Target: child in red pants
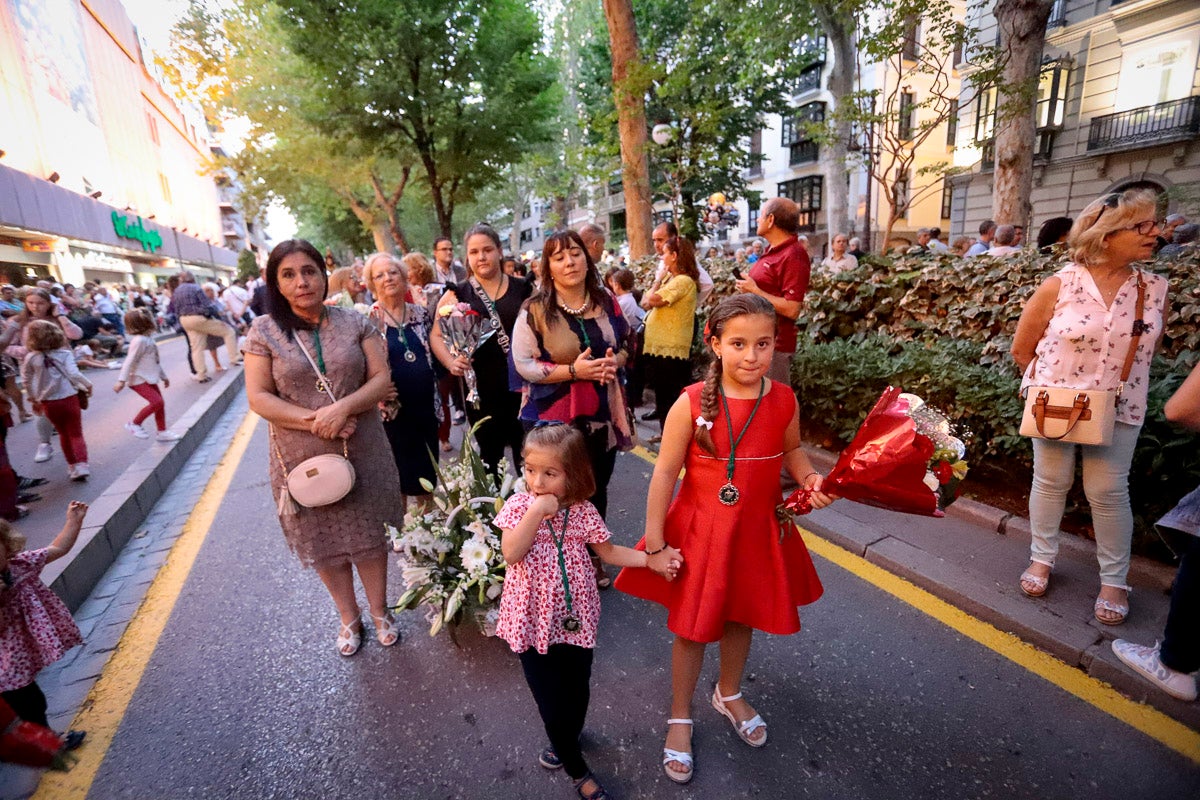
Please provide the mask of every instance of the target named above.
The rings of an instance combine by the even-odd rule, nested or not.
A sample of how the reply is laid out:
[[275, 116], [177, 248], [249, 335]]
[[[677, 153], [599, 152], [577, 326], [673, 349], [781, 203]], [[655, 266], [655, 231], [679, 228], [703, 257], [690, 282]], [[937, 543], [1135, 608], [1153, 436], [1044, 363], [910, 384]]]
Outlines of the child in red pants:
[[28, 351], [22, 366], [24, 385], [32, 400], [35, 413], [46, 418], [58, 432], [63, 453], [68, 463], [70, 480], [85, 481], [89, 474], [87, 448], [82, 429], [82, 411], [79, 394], [90, 396], [93, 388], [90, 382], [79, 370], [65, 336], [58, 324], [42, 320], [30, 322], [27, 332], [26, 346]]
[[150, 437], [141, 424], [153, 413], [157, 430], [156, 441], [167, 442], [177, 441], [181, 436], [166, 430], [165, 415], [165, 405], [158, 383], [162, 383], [163, 388], [169, 387], [169, 380], [161, 365], [158, 351], [152, 335], [155, 331], [155, 322], [150, 312], [142, 308], [134, 308], [124, 315], [125, 329], [131, 336], [126, 357], [118, 380], [112, 388], [118, 393], [127, 385], [148, 402], [124, 428], [137, 438], [146, 439]]

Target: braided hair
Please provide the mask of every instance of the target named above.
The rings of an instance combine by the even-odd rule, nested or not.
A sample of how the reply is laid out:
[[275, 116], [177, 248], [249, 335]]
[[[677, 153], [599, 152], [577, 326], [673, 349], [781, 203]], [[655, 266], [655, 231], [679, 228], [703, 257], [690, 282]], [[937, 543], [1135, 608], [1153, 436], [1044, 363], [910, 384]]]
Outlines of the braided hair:
[[[728, 322], [734, 318], [749, 315], [764, 315], [777, 322], [774, 307], [765, 298], [754, 294], [745, 293], [731, 296], [721, 300], [710, 314], [704, 332], [706, 346], [714, 339], [720, 339]], [[712, 357], [706, 373], [700, 399], [700, 416], [706, 425], [697, 420], [694, 439], [701, 448], [713, 456], [717, 455], [710, 428], [720, 410], [719, 387], [723, 369], [719, 357]]]

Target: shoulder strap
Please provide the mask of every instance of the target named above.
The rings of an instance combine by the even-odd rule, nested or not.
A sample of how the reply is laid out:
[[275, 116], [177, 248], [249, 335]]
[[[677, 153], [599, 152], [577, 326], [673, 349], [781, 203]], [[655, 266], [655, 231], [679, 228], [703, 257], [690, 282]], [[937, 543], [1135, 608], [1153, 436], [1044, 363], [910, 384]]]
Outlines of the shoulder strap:
[[296, 342], [317, 375], [318, 376], [321, 387], [334, 403], [337, 399], [332, 392], [330, 383], [328, 379], [322, 372], [299, 336], [294, 336]]
[[1118, 387], [1118, 396], [1119, 396], [1130, 373], [1139, 344], [1140, 336], [1148, 330], [1143, 318], [1145, 299], [1145, 283], [1142, 271], [1137, 270], [1137, 294], [1134, 319], [1130, 344], [1122, 370]]

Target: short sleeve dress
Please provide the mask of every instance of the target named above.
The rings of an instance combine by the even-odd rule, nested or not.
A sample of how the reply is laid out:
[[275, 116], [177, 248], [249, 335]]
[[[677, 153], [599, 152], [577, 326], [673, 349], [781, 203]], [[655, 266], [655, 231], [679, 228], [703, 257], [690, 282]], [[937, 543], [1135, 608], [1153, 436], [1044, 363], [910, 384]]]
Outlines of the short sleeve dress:
[[[790, 387], [774, 381], [738, 448], [733, 482], [742, 495], [734, 506], [724, 506], [717, 498], [719, 488], [726, 483], [726, 467], [730, 444], [724, 411], [719, 412], [711, 433], [719, 458], [708, 454], [693, 441], [688, 445], [683, 482], [665, 517], [665, 542], [681, 551], [685, 563], [676, 580], [669, 582], [647, 568], [623, 568], [613, 585], [622, 591], [667, 606], [669, 630], [696, 643], [720, 640], [727, 620], [772, 634], [791, 634], [801, 629], [797, 606], [813, 603], [824, 591], [803, 540], [794, 528], [782, 532], [774, 509], [782, 502], [780, 475], [783, 456], [781, 445], [797, 404]], [[742, 431], [756, 400], [729, 398], [734, 432]], [[686, 388], [692, 419], [700, 415], [701, 382]], [[644, 538], [636, 548], [645, 549]]]
[[82, 636], [67, 607], [40, 579], [40, 574], [47, 561], [47, 548], [18, 553], [9, 560], [8, 580], [0, 584], [0, 691], [9, 691], [22, 688], [34, 681], [41, 669], [61, 659], [68, 650], [82, 642]]
[[[355, 487], [340, 502], [313, 508], [299, 507], [298, 513], [279, 515], [286, 542], [305, 567], [334, 567], [386, 552], [385, 523], [401, 523], [399, 474], [378, 413], [373, 409], [358, 416], [356, 429], [347, 446], [356, 477]], [[245, 353], [269, 358], [278, 396], [287, 402], [313, 410], [330, 404], [330, 398], [317, 388], [315, 371], [295, 341], [290, 339], [270, 316], [256, 317], [242, 347]], [[372, 322], [355, 311], [330, 307], [320, 330], [321, 350], [334, 395], [340, 399], [362, 387], [368, 376], [363, 341], [380, 335]], [[279, 455], [289, 470], [310, 457], [325, 453], [342, 454], [341, 440], [324, 440], [305, 431], [290, 430], [271, 425], [269, 471], [273, 497], [278, 497], [286, 481]], [[316, 355], [313, 331], [297, 331], [311, 355]]]
[[[540, 522], [531, 548], [522, 560], [507, 567], [496, 634], [510, 645], [513, 652], [520, 653], [532, 647], [544, 655], [551, 645], [563, 643], [594, 649], [600, 613], [600, 600], [594, 572], [586, 545], [604, 543], [612, 536], [593, 504], [585, 501]], [[497, 528], [512, 529], [521, 521], [534, 498], [529, 492], [520, 492], [511, 496], [493, 522]], [[568, 613], [553, 532], [561, 535], [566, 520], [563, 551], [572, 599], [571, 614], [581, 622], [578, 631], [567, 631], [561, 623]]]

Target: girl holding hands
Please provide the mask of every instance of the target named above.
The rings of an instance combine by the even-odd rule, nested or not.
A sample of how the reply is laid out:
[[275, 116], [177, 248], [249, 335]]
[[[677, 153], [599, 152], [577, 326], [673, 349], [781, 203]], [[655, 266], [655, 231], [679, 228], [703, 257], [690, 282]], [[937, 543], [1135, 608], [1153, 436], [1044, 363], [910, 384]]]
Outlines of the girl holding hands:
[[[731, 722], [738, 737], [754, 748], [767, 744], [767, 724], [742, 697], [740, 685], [754, 629], [781, 635], [796, 633], [801, 627], [797, 607], [815, 601], [824, 591], [803, 541], [794, 529], [782, 529], [775, 511], [782, 501], [779, 473], [784, 466], [799, 485], [813, 490], [813, 507], [826, 507], [833, 499], [820, 492], [822, 480], [801, 448], [798, 407], [790, 386], [766, 378], [774, 350], [776, 317], [773, 307], [760, 296], [743, 294], [724, 299], [710, 315], [706, 337], [715, 357], [704, 382], [689, 386], [668, 411], [661, 447], [648, 493], [645, 534], [638, 546], [654, 567], [669, 559], [665, 577], [640, 569], [623, 570], [614, 584], [623, 591], [668, 607], [668, 628], [676, 634], [672, 654], [672, 705], [663, 759], [666, 776], [677, 783], [687, 783], [693, 775], [691, 704], [707, 643], [720, 642], [720, 675], [710, 699], [714, 708]], [[682, 468], [686, 467], [678, 497], [670, 501]], [[670, 565], [680, 564], [675, 579]]]
[[522, 456], [526, 490], [511, 496], [493, 522], [502, 531], [501, 546], [508, 568], [503, 589], [497, 633], [519, 655], [525, 676], [536, 702], [551, 746], [542, 752], [538, 762], [549, 770], [563, 767], [573, 781], [578, 795], [586, 800], [603, 800], [609, 796], [585, 764], [579, 742], [589, 704], [591, 667], [601, 604], [588, 552], [588, 544], [606, 562], [620, 566], [653, 567], [668, 581], [676, 575], [681, 564], [669, 548], [653, 558], [627, 547], [613, 545], [604, 520], [588, 500], [594, 490], [594, 480], [584, 436], [572, 426], [552, 423], [535, 426], [526, 436]]

